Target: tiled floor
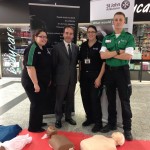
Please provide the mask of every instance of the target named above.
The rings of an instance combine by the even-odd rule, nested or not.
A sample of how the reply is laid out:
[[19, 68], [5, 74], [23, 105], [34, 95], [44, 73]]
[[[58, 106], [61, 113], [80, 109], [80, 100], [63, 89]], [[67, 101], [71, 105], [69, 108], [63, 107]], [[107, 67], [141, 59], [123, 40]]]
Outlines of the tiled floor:
[[[25, 94], [20, 82], [20, 78], [3, 78], [1, 79], [0, 80], [0, 124], [5, 125], [15, 124], [19, 124], [22, 128], [27, 128], [28, 124], [29, 108], [29, 103], [28, 99]], [[133, 87], [133, 93], [131, 99], [131, 105], [133, 113], [132, 130], [133, 135], [135, 139], [149, 139], [150, 141], [150, 82], [148, 81], [142, 81], [141, 83], [138, 81], [132, 81]], [[62, 120], [63, 124], [63, 126], [60, 130], [72, 131], [83, 132], [87, 134], [92, 134], [91, 130], [92, 126], [92, 125], [88, 127], [82, 127], [82, 122], [84, 121], [85, 117], [80, 95], [80, 90], [79, 85], [78, 83], [76, 87], [75, 98], [75, 113], [74, 118], [77, 122], [77, 126], [72, 126]], [[44, 117], [44, 121], [48, 123], [53, 125], [55, 121], [54, 115], [45, 115]], [[106, 112], [107, 112], [105, 107], [103, 107], [103, 110], [105, 110], [104, 115], [105, 116], [107, 116]], [[122, 128], [118, 126], [118, 130], [122, 132]], [[105, 135], [111, 135], [111, 131], [110, 133], [104, 134]], [[105, 96], [103, 94], [103, 100]], [[99, 131], [97, 134], [101, 134]], [[105, 121], [105, 117], [103, 118]]]

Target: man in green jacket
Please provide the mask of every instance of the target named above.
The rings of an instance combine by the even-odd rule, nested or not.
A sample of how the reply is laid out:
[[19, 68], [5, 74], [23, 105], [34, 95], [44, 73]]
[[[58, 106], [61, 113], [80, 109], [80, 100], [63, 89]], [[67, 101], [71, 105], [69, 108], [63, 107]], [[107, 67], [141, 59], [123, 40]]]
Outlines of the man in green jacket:
[[123, 125], [124, 133], [126, 140], [131, 140], [133, 139], [131, 131], [131, 122], [132, 114], [130, 104], [130, 98], [132, 90], [131, 84], [130, 77], [129, 65], [128, 64], [130, 59], [132, 58], [135, 45], [135, 43], [133, 35], [127, 32], [125, 32], [123, 28], [125, 23], [125, 14], [121, 12], [116, 12], [113, 19], [114, 28], [114, 32], [106, 36], [103, 40], [102, 47], [100, 53], [102, 59], [106, 59], [105, 75], [106, 77], [106, 92], [108, 100], [108, 124], [100, 131], [104, 133], [107, 132], [111, 130], [116, 130], [117, 128], [116, 124], [117, 124], [116, 100], [116, 89], [118, 89], [118, 91], [121, 103], [122, 111]]

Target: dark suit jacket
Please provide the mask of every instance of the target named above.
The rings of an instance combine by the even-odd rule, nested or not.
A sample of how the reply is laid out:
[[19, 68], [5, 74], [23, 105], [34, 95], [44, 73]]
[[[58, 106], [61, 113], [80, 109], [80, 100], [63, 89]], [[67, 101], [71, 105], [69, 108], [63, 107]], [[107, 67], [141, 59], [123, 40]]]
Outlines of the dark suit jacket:
[[54, 46], [53, 51], [53, 59], [54, 75], [54, 80], [56, 85], [61, 85], [76, 84], [77, 80], [77, 72], [76, 67], [77, 63], [78, 51], [79, 51], [78, 46], [77, 46], [73, 43], [71, 44], [72, 48], [71, 46], [72, 53], [72, 57], [71, 61], [70, 61], [68, 53], [66, 48], [64, 42], [61, 42]]

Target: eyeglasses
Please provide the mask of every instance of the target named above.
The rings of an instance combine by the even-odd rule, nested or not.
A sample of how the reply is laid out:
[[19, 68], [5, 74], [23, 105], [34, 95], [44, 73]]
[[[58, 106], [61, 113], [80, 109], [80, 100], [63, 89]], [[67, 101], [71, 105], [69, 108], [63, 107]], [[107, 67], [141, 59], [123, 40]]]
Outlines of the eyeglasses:
[[94, 31], [88, 31], [87, 34], [91, 34], [89, 33], [93, 34], [97, 32]]
[[36, 36], [43, 39], [47, 39], [47, 36]]

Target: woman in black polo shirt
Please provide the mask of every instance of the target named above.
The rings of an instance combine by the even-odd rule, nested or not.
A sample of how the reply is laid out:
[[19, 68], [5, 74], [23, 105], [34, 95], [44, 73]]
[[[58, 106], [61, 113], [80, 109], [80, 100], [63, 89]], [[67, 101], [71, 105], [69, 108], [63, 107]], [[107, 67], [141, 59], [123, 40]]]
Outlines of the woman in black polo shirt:
[[95, 26], [91, 25], [87, 28], [87, 34], [88, 40], [81, 45], [79, 56], [80, 64], [80, 81], [81, 95], [83, 104], [87, 119], [85, 122], [83, 122], [82, 126], [87, 126], [93, 123], [95, 124], [93, 128], [92, 127], [92, 132], [99, 132], [102, 127], [102, 114], [101, 110], [100, 97], [102, 93], [103, 79], [104, 70], [105, 66], [105, 62], [100, 58], [100, 56], [99, 52], [101, 48], [101, 43], [98, 42], [96, 38], [97, 30]]
[[43, 106], [46, 94], [46, 91], [51, 82], [51, 52], [44, 46], [47, 42], [47, 35], [45, 31], [41, 29], [37, 30], [33, 36], [33, 43], [32, 43], [25, 49], [24, 54], [24, 61], [23, 59], [24, 68], [22, 74], [22, 84], [29, 99], [31, 103], [30, 106], [29, 125], [28, 130], [31, 132], [41, 132], [45, 130], [41, 127], [47, 123], [42, 123], [43, 117], [42, 111], [43, 109], [42, 105]]

